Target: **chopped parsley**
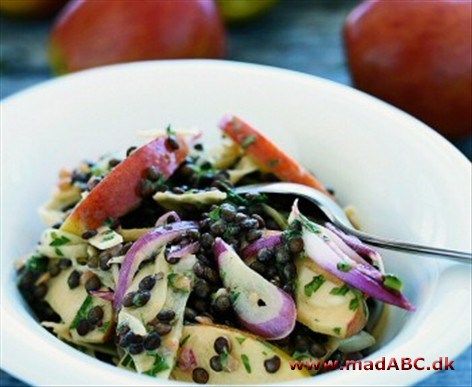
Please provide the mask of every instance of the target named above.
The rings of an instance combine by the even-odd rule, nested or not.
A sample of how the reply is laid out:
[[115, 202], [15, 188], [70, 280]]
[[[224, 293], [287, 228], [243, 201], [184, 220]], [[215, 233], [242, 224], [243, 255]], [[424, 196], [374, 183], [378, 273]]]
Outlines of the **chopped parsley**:
[[209, 218], [213, 221], [216, 221], [220, 219], [221, 208], [219, 206], [217, 207], [208, 213]]
[[312, 281], [311, 281], [304, 286], [304, 292], [307, 297], [311, 297], [313, 293], [315, 293], [324, 283], [326, 281], [323, 275], [319, 275], [313, 277]]
[[134, 370], [136, 370], [135, 364], [133, 359], [130, 354], [126, 354], [121, 362], [121, 364], [125, 367], [130, 368]]
[[340, 287], [334, 287], [330, 292], [330, 294], [335, 295], [343, 296], [347, 294], [348, 293], [350, 289], [349, 286], [345, 285], [344, 285]]
[[252, 372], [250, 362], [248, 356], [244, 354], [241, 354], [241, 358], [242, 360], [247, 373], [251, 374], [250, 373]]
[[61, 257], [65, 256], [64, 255], [62, 251], [57, 247], [56, 246], [54, 250], [56, 254], [57, 255]]
[[241, 345], [243, 344], [246, 339], [245, 337], [236, 337], [237, 342]]
[[300, 217], [300, 221], [304, 227], [308, 229], [311, 232], [317, 234], [321, 233], [321, 228], [315, 223], [311, 221], [306, 217], [304, 215], [300, 214], [299, 217]]
[[49, 245], [52, 246], [56, 247], [57, 246], [61, 246], [66, 244], [70, 242], [70, 239], [65, 236], [59, 236], [58, 238], [57, 234], [53, 233], [52, 232], [53, 241], [51, 241]]
[[257, 141], [257, 136], [253, 135], [251, 135], [244, 139], [244, 140], [241, 144], [242, 148], [246, 149], [247, 148], [255, 142]]
[[181, 346], [183, 346], [188, 340], [191, 336], [192, 335], [188, 334], [181, 340], [180, 345]]
[[349, 309], [354, 311], [355, 310], [359, 307], [359, 299], [357, 296], [351, 300], [349, 304]]
[[239, 296], [240, 296], [240, 292], [230, 292], [230, 298], [232, 303], [235, 303]]
[[92, 297], [88, 295], [85, 299], [78, 311], [75, 317], [70, 326], [70, 329], [76, 329], [78, 325], [81, 320], [87, 318], [87, 315], [93, 304], [93, 299]]
[[155, 376], [159, 373], [166, 370], [170, 369], [170, 367], [165, 360], [165, 359], [158, 354], [154, 354], [154, 362], [153, 367], [143, 373], [150, 376]]
[[340, 271], [345, 272], [349, 272], [351, 269], [352, 268], [350, 264], [346, 262], [342, 261], [344, 262], [339, 262], [337, 265], [337, 269]]
[[110, 322], [107, 322], [103, 324], [99, 329], [99, 331], [103, 333], [107, 332], [110, 325]]
[[340, 335], [341, 331], [341, 328], [339, 327], [335, 327], [333, 330], [333, 331], [336, 335]]
[[300, 361], [302, 360], [311, 358], [311, 357], [307, 351], [302, 351], [304, 352], [298, 351], [294, 351], [292, 354], [292, 356], [295, 360]]
[[402, 282], [399, 278], [394, 275], [390, 274], [386, 274], [385, 276], [384, 274], [383, 284], [386, 288], [397, 291], [401, 292], [403, 288], [403, 284]]
[[270, 344], [264, 340], [259, 338], [256, 339], [256, 340], [263, 345], [272, 351], [274, 351], [274, 347]]

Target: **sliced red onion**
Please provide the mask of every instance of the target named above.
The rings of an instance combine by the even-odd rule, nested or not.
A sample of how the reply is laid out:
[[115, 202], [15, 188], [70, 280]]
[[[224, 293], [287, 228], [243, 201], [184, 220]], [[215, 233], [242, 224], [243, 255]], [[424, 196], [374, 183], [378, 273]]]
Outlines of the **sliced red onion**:
[[163, 246], [182, 235], [182, 233], [190, 229], [198, 227], [197, 222], [191, 221], [181, 221], [157, 228], [145, 234], [137, 240], [126, 254], [121, 267], [117, 285], [115, 291], [114, 307], [117, 311], [121, 307], [123, 298], [141, 262], [149, 257]]
[[114, 293], [111, 291], [91, 291], [90, 293], [94, 296], [98, 297], [104, 300], [112, 302], [114, 301]]
[[[409, 310], [415, 310], [415, 308], [406, 298], [401, 292], [391, 290], [386, 288], [383, 284], [383, 275], [379, 271], [369, 264], [361, 264], [352, 259], [339, 248], [338, 243], [344, 243], [338, 241], [334, 243], [327, 234], [325, 228], [308, 220], [300, 214], [296, 202], [292, 210], [293, 218], [298, 219], [301, 223], [303, 227], [302, 237], [306, 254], [317, 264], [322, 268], [346, 283], [368, 295], [381, 301]], [[310, 222], [309, 226], [306, 222]]]
[[266, 237], [262, 237], [257, 240], [244, 248], [242, 252], [242, 258], [245, 260], [255, 255], [260, 249], [267, 248], [271, 249], [277, 246], [282, 243], [282, 232], [278, 232]]
[[180, 216], [174, 211], [170, 211], [160, 216], [162, 217], [159, 217], [155, 224], [155, 227], [158, 227], [166, 225], [168, 222], [169, 218], [173, 218], [173, 221], [176, 222], [180, 222], [181, 220]]
[[384, 271], [383, 261], [379, 253], [375, 250], [369, 246], [365, 244], [355, 236], [346, 234], [340, 230], [330, 223], [326, 223], [325, 225], [327, 229], [328, 229], [338, 236], [344, 243], [357, 253], [365, 258], [371, 259], [379, 268], [382, 271]]
[[234, 311], [245, 328], [263, 338], [275, 340], [288, 336], [294, 329], [297, 313], [295, 302], [288, 294], [248, 267], [231, 247], [220, 238], [216, 238], [214, 248], [214, 254], [217, 259], [219, 271], [225, 288], [229, 291]]
[[193, 242], [188, 244], [184, 246], [180, 246], [175, 249], [171, 250], [167, 255], [168, 258], [181, 258], [194, 253], [197, 252], [201, 245], [197, 242]]

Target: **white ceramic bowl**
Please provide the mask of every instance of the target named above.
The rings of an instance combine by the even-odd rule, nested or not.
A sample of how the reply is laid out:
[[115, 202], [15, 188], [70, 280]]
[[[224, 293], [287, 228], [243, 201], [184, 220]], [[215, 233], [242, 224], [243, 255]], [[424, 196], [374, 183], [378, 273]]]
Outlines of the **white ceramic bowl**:
[[[48, 197], [60, 167], [137, 143], [135, 131], [160, 127], [172, 123], [176, 128], [196, 126], [205, 131], [207, 137], [217, 138], [216, 122], [224, 112], [236, 113], [260, 128], [319, 176], [321, 180], [335, 187], [341, 201], [356, 205], [364, 229], [382, 235], [433, 245], [467, 250], [471, 248], [471, 164], [443, 138], [415, 119], [371, 97], [344, 86], [303, 74], [267, 67], [219, 61], [171, 61], [129, 64], [91, 70], [47, 82], [5, 100], [2, 104], [2, 169], [1, 268], [2, 368], [25, 381], [38, 385], [172, 385], [176, 382], [159, 380], [121, 370], [88, 357], [56, 339], [39, 326], [30, 314], [15, 287], [13, 260], [33, 249], [43, 227], [38, 218], [35, 208]], [[417, 311], [409, 314], [393, 307], [379, 349], [369, 357], [374, 360], [382, 357], [425, 357], [429, 362], [442, 355], [453, 358], [469, 345], [471, 328], [470, 267], [439, 263], [430, 259], [384, 252], [387, 268], [404, 279], [407, 295], [417, 307]], [[336, 371], [298, 382], [305, 385], [361, 385], [410, 384], [429, 375], [431, 371]]]

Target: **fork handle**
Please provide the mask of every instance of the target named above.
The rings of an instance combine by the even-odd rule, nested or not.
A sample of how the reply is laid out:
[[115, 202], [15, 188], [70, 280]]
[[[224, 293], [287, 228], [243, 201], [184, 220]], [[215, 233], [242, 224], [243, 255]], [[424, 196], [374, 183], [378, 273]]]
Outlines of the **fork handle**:
[[333, 222], [337, 227], [347, 234], [355, 236], [364, 242], [370, 245], [387, 249], [424, 255], [436, 256], [458, 262], [472, 264], [472, 253], [455, 250], [431, 247], [429, 246], [420, 245], [382, 238], [363, 232], [347, 226], [340, 222]]

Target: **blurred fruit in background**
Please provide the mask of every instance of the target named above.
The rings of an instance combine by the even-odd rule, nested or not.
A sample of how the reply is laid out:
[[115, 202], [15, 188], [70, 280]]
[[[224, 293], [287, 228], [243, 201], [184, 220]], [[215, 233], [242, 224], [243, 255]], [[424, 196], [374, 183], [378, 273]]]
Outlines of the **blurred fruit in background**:
[[226, 35], [219, 11], [214, 0], [168, 1], [140, 0], [119, 0], [107, 1], [85, 0], [73, 0], [61, 12], [53, 27], [50, 43], [50, 60], [55, 73], [62, 74], [108, 64], [155, 59], [208, 58], [223, 58], [226, 52]]
[[239, 23], [251, 20], [268, 12], [277, 2], [277, 0], [217, 0], [221, 12], [225, 21], [229, 23]]
[[437, 0], [423, 1], [377, 1], [364, 1], [353, 10], [346, 20], [344, 34], [349, 65], [355, 87], [374, 95], [395, 105], [417, 117], [449, 138], [456, 139], [470, 135], [472, 130], [472, 55], [471, 30], [472, 26], [470, 1]]
[[68, 0], [0, 0], [0, 10], [1, 14], [11, 17], [26, 19], [34, 19], [47, 17], [52, 15], [65, 5]]

